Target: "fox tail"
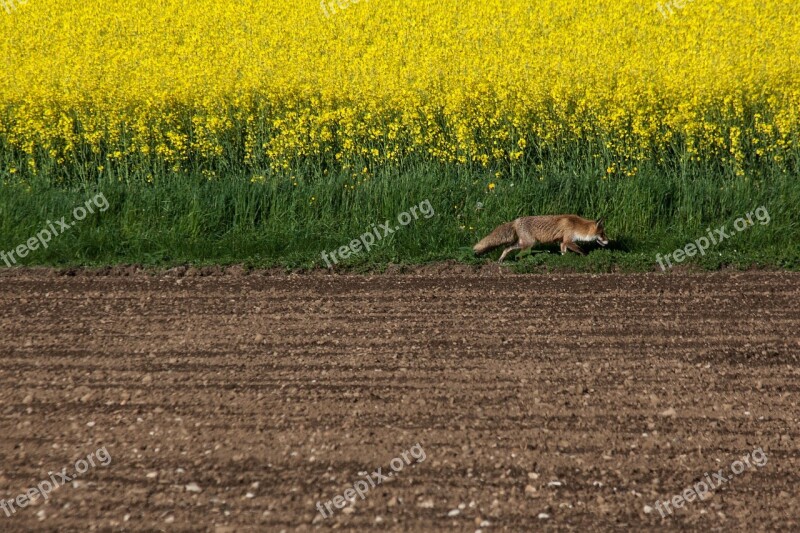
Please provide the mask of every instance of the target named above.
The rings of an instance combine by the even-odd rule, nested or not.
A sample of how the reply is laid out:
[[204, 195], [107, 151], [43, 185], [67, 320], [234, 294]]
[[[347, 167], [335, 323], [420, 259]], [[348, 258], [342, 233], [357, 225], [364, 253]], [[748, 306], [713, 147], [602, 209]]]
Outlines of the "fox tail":
[[497, 227], [492, 232], [477, 243], [473, 248], [475, 255], [480, 255], [500, 246], [512, 244], [518, 239], [517, 233], [512, 222], [508, 222]]

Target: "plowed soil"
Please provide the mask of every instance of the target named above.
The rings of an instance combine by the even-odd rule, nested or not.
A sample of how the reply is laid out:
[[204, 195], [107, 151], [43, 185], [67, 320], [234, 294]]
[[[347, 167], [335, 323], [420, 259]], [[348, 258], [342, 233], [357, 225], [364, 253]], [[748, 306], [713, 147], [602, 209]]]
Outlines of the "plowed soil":
[[[17, 507], [0, 513], [0, 530], [60, 530], [307, 531], [330, 528], [430, 531], [624, 530], [796, 530], [800, 527], [800, 456], [798, 452], [800, 352], [800, 275], [770, 272], [515, 275], [500, 271], [436, 266], [413, 273], [372, 276], [180, 269], [152, 274], [130, 269], [98, 271], [0, 270], [0, 497]], [[84, 459], [102, 448], [110, 462], [96, 465], [23, 508], [16, 498], [63, 468], [74, 475]], [[719, 483], [703, 499], [656, 508], [704, 480]], [[356, 500], [339, 510], [340, 494]], [[353, 498], [353, 484], [370, 487]]]

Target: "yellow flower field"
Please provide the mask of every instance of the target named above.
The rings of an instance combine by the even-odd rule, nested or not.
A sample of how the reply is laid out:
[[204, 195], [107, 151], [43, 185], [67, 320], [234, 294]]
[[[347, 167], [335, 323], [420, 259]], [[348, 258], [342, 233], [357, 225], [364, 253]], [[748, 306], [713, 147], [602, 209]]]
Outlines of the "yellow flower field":
[[800, 10], [793, 1], [695, 0], [670, 14], [653, 1], [633, 0], [574, 2], [567, 0], [373, 0], [324, 2], [287, 0], [221, 2], [205, 0], [31, 0], [8, 11], [0, 9], [0, 150], [36, 172], [45, 160], [62, 166], [89, 158], [103, 165], [156, 160], [179, 170], [191, 163], [210, 169], [221, 159], [289, 173], [299, 161], [318, 158], [356, 169], [393, 164], [412, 154], [455, 164], [513, 162], [532, 152], [562, 150], [580, 143], [596, 156], [612, 161], [607, 173], [635, 173], [638, 164], [676, 153], [684, 159], [716, 159], [739, 172], [747, 158], [777, 163], [797, 148], [800, 119]]

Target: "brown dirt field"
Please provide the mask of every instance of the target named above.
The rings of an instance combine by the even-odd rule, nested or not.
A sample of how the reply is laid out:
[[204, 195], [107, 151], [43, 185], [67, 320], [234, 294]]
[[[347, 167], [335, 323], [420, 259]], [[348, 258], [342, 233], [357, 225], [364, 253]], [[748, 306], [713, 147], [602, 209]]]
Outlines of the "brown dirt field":
[[[86, 466], [86, 472], [23, 508], [0, 513], [0, 529], [281, 531], [373, 528], [414, 531], [520, 531], [544, 529], [619, 530], [796, 530], [800, 527], [800, 455], [797, 447], [800, 334], [800, 274], [760, 272], [583, 275], [579, 274], [513, 275], [496, 271], [432, 269], [422, 273], [369, 276], [181, 269], [147, 274], [132, 268], [100, 271], [0, 270], [0, 455], [0, 497], [10, 501], [66, 466], [68, 475]], [[707, 479], [721, 486], [664, 515], [652, 507]], [[333, 500], [361, 480], [369, 489], [343, 510]], [[324, 518], [315, 506], [330, 501], [333, 516]], [[381, 484], [373, 472], [391, 473], [393, 464], [399, 470]], [[759, 447], [750, 464], [734, 462]], [[95, 467], [77, 462], [94, 452]], [[711, 476], [720, 470], [727, 482]]]

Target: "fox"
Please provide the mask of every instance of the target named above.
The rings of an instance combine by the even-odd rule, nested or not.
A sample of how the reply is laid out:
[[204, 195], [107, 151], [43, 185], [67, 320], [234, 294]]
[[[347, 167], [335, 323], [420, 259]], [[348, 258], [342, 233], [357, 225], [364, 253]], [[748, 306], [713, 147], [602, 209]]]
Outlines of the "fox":
[[567, 214], [564, 215], [524, 216], [499, 226], [476, 244], [473, 248], [476, 256], [481, 255], [501, 246], [510, 245], [502, 253], [498, 262], [502, 262], [510, 252], [517, 250], [526, 250], [537, 244], [560, 243], [560, 249], [563, 256], [569, 250], [585, 256], [584, 251], [575, 242], [596, 242], [602, 246], [607, 246], [609, 242], [605, 234], [604, 219], [591, 220], [575, 215]]

